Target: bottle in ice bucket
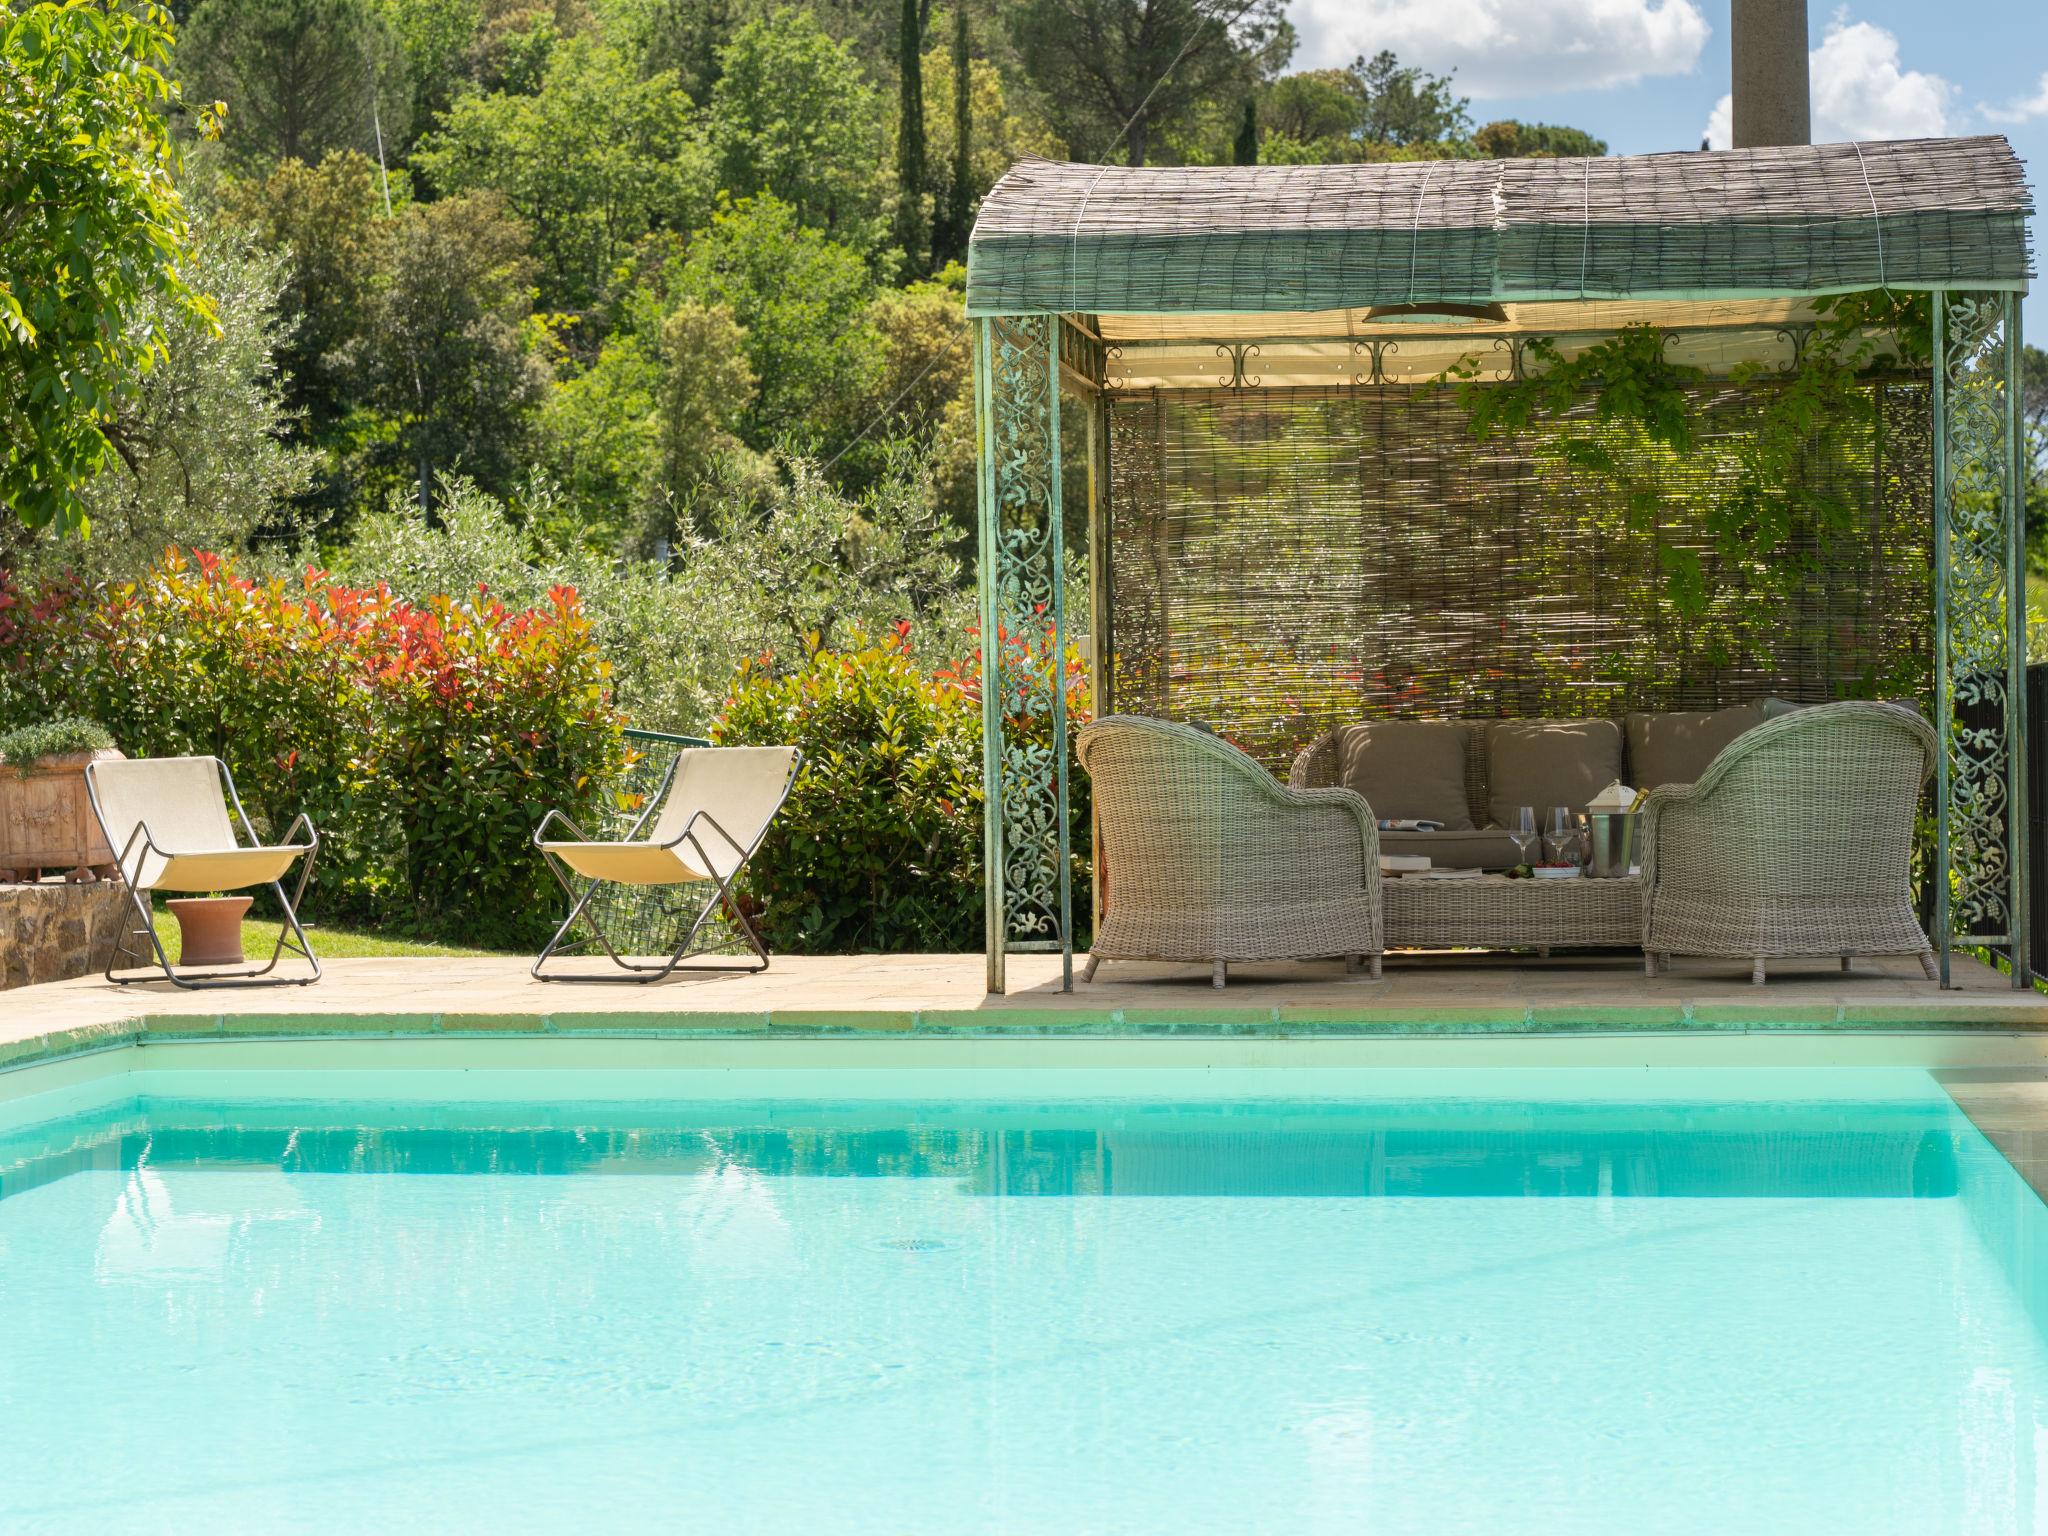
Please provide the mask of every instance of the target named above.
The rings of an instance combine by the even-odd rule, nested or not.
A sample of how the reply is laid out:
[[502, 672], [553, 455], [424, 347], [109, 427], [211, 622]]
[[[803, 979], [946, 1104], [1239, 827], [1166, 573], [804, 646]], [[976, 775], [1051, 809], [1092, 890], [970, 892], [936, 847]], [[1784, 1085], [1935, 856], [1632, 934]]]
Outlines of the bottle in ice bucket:
[[1644, 796], [1616, 781], [1600, 792], [1587, 806], [1589, 851], [1586, 872], [1587, 878], [1622, 878], [1630, 873], [1634, 856], [1635, 834], [1639, 809]]

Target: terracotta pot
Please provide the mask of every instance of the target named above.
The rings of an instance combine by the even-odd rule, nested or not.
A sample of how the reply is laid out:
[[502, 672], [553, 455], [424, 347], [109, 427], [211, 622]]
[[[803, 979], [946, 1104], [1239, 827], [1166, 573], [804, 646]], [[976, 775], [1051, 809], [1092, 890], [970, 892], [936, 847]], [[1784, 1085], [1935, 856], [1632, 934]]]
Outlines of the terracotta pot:
[[37, 880], [45, 867], [66, 870], [74, 880], [112, 874], [116, 854], [107, 845], [91, 809], [84, 778], [85, 765], [97, 759], [120, 759], [124, 754], [108, 748], [100, 752], [57, 755], [37, 759], [24, 778], [12, 764], [0, 764], [0, 879]]
[[165, 903], [180, 925], [181, 943], [178, 965], [238, 965], [246, 962], [242, 942], [242, 919], [253, 903], [248, 896], [173, 898]]

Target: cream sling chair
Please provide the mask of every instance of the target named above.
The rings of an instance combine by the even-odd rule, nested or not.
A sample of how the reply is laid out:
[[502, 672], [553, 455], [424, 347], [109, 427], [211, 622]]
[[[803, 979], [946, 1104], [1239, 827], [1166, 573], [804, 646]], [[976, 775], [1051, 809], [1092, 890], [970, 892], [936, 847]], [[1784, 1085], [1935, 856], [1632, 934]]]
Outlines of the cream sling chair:
[[[622, 840], [592, 841], [559, 810], [551, 810], [534, 833], [534, 842], [571, 899], [571, 910], [532, 966], [535, 979], [649, 982], [665, 978], [695, 954], [698, 936], [722, 907], [759, 961], [759, 965], [691, 967], [703, 970], [766, 970], [769, 952], [734, 898], [733, 882], [764, 839], [790, 790], [802, 758], [795, 746], [684, 749], [678, 753], [660, 789]], [[676, 885], [709, 881], [716, 886], [677, 947], [659, 964], [636, 963], [619, 954], [590, 904], [603, 884]], [[579, 919], [624, 975], [544, 976], [542, 967], [562, 948]], [[558, 820], [577, 840], [549, 840], [548, 829]], [[585, 882], [579, 892], [574, 874]]]
[[[106, 979], [123, 985], [155, 977], [115, 975], [126, 959], [147, 965], [152, 954], [165, 979], [182, 988], [311, 984], [321, 973], [296, 912], [314, 863], [320, 841], [308, 817], [301, 812], [278, 845], [263, 845], [250, 826], [226, 764], [214, 756], [95, 760], [84, 769], [88, 796], [109, 848], [114, 849], [145, 946], [132, 950], [133, 932], [123, 933], [107, 966]], [[152, 891], [195, 893], [242, 890], [267, 885], [275, 895], [284, 918], [272, 957], [257, 970], [177, 973], [155, 932], [149, 903]], [[292, 951], [308, 960], [311, 975], [269, 977], [286, 951], [289, 937]], [[298, 879], [289, 898], [280, 882], [302, 856]], [[247, 841], [239, 840], [227, 812], [229, 803]], [[303, 826], [306, 842], [294, 841]]]

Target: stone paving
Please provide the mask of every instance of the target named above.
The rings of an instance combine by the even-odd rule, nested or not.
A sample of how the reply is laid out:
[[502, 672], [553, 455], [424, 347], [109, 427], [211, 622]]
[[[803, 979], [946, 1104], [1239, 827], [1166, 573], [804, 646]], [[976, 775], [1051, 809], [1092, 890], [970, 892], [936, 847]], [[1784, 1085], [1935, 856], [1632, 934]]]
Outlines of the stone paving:
[[160, 982], [121, 988], [94, 976], [21, 988], [0, 996], [0, 1070], [141, 1043], [213, 1040], [556, 1036], [758, 1040], [997, 1038], [1007, 1062], [1038, 1062], [1046, 1040], [1169, 1040], [1260, 1052], [1253, 1065], [1329, 1059], [1331, 1049], [1401, 1050], [1407, 1065], [1428, 1041], [1468, 1040], [1487, 1058], [1459, 1049], [1460, 1063], [1562, 1065], [1595, 1052], [1633, 1051], [1635, 1064], [1692, 1042], [1732, 1065], [1880, 1064], [1978, 1068], [1938, 1075], [2035, 1188], [2048, 1195], [2048, 994], [2013, 990], [2003, 975], [1958, 958], [1950, 991], [1927, 982], [1912, 961], [1784, 964], [1758, 989], [1742, 965], [1679, 961], [1658, 979], [1645, 978], [1636, 955], [1526, 957], [1465, 955], [1393, 956], [1382, 980], [1346, 975], [1338, 963], [1242, 966], [1219, 993], [1202, 967], [1108, 963], [1094, 982], [1061, 991], [1056, 957], [1012, 956], [1009, 995], [989, 997], [980, 955], [780, 957], [766, 974], [700, 973], [650, 985], [533, 982], [522, 957], [334, 960], [314, 986], [191, 993]]
[[1860, 961], [1845, 975], [1834, 962], [1783, 965], [1763, 989], [1749, 984], [1746, 966], [1684, 961], [1650, 980], [1634, 956], [1565, 956], [1546, 961], [1500, 956], [1395, 956], [1381, 980], [1345, 975], [1339, 963], [1245, 966], [1218, 992], [1202, 967], [1106, 963], [1096, 980], [1062, 993], [1056, 957], [1013, 956], [1009, 995], [987, 996], [981, 956], [780, 957], [766, 974], [687, 974], [653, 985], [535, 982], [517, 957], [335, 960], [313, 986], [185, 993], [160, 982], [117, 989], [96, 976], [25, 989], [0, 1001], [0, 1066], [134, 1038], [297, 1034], [759, 1032], [809, 1031], [1314, 1034], [1531, 1034], [1606, 1031], [2048, 1031], [2048, 994], [2013, 991], [2002, 975], [1959, 959], [1954, 990], [1940, 991], [1909, 961]]

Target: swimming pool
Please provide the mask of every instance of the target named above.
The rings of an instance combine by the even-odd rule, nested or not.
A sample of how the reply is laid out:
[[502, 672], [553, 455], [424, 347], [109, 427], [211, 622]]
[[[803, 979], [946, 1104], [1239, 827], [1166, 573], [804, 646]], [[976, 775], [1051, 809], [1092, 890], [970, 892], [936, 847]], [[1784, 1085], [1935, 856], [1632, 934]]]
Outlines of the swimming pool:
[[494, 1101], [452, 1075], [409, 1074], [403, 1092], [195, 1073], [137, 1075], [56, 1119], [24, 1100], [0, 1126], [0, 1530], [46, 1532], [193, 1530], [1011, 1532], [2009, 1533], [2048, 1529], [2043, 1207], [1923, 1073], [1707, 1076], [1550, 1072], [1393, 1074], [1110, 1074], [1027, 1096], [1014, 1072], [893, 1099], [699, 1093], [701, 1075], [580, 1102], [575, 1074], [550, 1074], [546, 1100]]

